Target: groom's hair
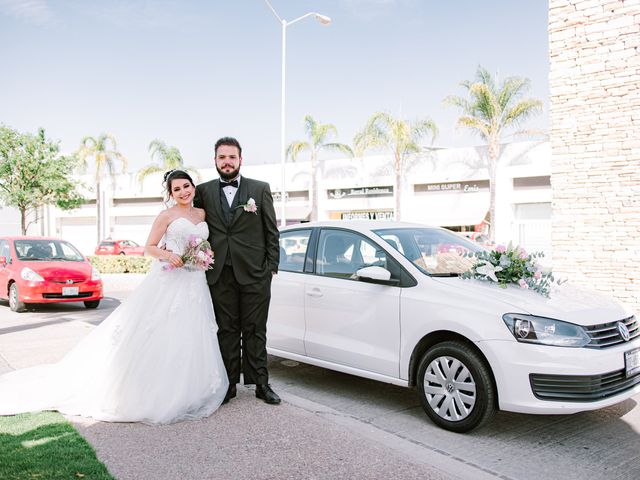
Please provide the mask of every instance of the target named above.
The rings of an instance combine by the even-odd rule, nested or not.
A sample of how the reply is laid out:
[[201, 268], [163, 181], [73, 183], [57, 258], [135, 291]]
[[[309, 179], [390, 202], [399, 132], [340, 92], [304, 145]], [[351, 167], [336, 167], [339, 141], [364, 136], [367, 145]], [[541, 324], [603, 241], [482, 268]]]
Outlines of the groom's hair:
[[217, 151], [220, 146], [224, 145], [229, 146], [233, 146], [238, 148], [239, 156], [240, 157], [242, 157], [242, 149], [238, 140], [232, 137], [222, 137], [217, 141], [215, 145], [214, 156], [217, 157]]

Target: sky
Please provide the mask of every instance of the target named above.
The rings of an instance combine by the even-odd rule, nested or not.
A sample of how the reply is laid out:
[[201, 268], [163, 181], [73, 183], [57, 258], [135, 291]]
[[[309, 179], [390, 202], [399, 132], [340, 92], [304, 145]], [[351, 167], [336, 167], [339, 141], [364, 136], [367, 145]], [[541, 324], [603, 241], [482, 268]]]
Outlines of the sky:
[[[213, 145], [220, 136], [235, 136], [242, 144], [245, 165], [280, 162], [281, 25], [263, 0], [0, 0], [0, 123], [24, 132], [44, 127], [49, 138], [60, 141], [62, 152], [74, 152], [84, 135], [114, 134], [120, 152], [127, 157], [131, 172], [151, 162], [147, 146], [156, 138], [179, 148], [188, 167], [212, 167]], [[305, 139], [302, 119], [307, 113], [320, 122], [334, 124], [338, 131], [337, 141], [349, 144], [373, 112], [385, 111], [408, 120], [431, 118], [440, 129], [434, 145], [448, 147], [481, 145], [481, 139], [455, 126], [459, 111], [442, 103], [447, 95], [464, 95], [460, 82], [473, 79], [478, 64], [502, 78], [517, 76], [530, 78], [531, 88], [527, 96], [544, 101], [544, 112], [526, 124], [529, 128], [548, 128], [548, 75], [547, 0], [270, 0], [280, 17], [289, 21], [312, 11], [331, 17], [333, 23], [324, 27], [311, 16], [287, 27], [286, 94], [286, 142]]]

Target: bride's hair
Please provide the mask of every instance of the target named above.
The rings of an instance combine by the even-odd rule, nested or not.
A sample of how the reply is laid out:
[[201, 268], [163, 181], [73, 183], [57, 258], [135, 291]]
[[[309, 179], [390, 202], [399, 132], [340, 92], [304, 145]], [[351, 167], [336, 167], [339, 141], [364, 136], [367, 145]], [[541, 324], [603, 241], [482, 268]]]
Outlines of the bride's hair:
[[167, 195], [167, 202], [171, 197], [171, 184], [173, 180], [178, 179], [187, 179], [195, 188], [195, 185], [191, 177], [186, 171], [177, 169], [167, 171], [164, 175], [164, 182]]

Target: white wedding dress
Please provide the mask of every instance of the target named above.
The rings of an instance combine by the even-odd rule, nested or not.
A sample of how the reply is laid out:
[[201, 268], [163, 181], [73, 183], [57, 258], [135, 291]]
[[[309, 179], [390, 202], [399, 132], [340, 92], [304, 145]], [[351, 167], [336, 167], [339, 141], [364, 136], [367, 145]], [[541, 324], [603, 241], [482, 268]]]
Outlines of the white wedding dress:
[[[49, 410], [114, 422], [140, 422], [150, 424], [164, 424], [207, 417], [221, 405], [228, 387], [228, 380], [219, 349], [211, 299], [204, 272], [182, 269], [162, 270], [163, 263], [155, 260], [150, 272], [136, 290], [110, 315], [57, 364], [40, 366], [11, 372], [0, 377], [0, 415]], [[208, 231], [205, 221], [195, 225], [183, 217], [168, 225], [165, 237], [167, 248], [179, 254], [183, 252], [190, 234], [207, 239]]]

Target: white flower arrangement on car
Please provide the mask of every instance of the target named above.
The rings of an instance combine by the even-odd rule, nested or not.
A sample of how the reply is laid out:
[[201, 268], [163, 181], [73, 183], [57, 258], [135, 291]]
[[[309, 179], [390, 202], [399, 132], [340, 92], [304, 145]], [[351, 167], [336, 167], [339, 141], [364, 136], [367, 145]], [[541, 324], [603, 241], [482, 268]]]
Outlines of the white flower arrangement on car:
[[492, 281], [498, 283], [501, 288], [506, 288], [508, 284], [515, 284], [524, 289], [530, 289], [549, 298], [551, 287], [555, 284], [559, 285], [564, 282], [555, 279], [550, 271], [544, 272], [535, 260], [544, 257], [543, 252], [536, 252], [529, 255], [524, 248], [510, 244], [508, 246], [500, 245], [496, 246], [494, 250], [475, 252], [465, 252], [463, 256], [476, 259], [470, 269], [460, 276], [464, 279], [474, 279]]

